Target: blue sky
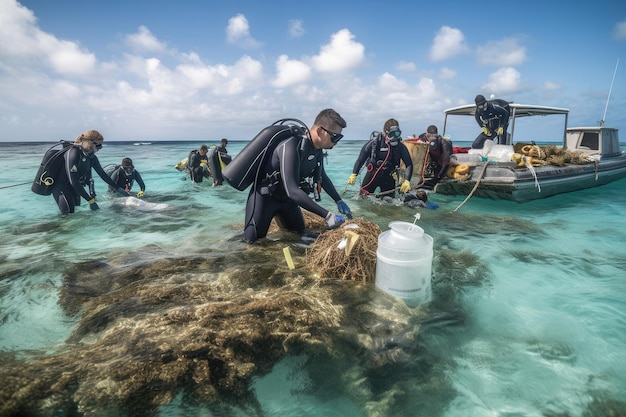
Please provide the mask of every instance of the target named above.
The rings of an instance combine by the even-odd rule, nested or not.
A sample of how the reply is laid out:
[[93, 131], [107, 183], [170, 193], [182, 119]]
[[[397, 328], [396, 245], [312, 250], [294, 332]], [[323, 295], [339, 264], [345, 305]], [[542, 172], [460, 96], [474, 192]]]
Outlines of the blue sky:
[[[347, 120], [346, 139], [366, 139], [390, 117], [398, 119], [404, 135], [423, 133], [429, 124], [443, 125], [443, 109], [469, 103], [479, 93], [525, 104], [553, 105], [570, 109], [569, 125], [597, 125], [603, 116], [616, 64], [620, 60], [606, 116], [606, 124], [626, 130], [626, 1], [602, 0], [580, 4], [553, 1], [497, 2], [318, 1], [308, 2], [113, 0], [101, 1], [53, 0], [0, 0], [0, 141], [52, 141], [71, 138], [88, 129], [98, 129], [107, 140], [155, 141], [160, 140], [190, 140], [215, 141], [222, 137], [247, 141], [265, 126], [281, 118], [294, 117], [310, 125], [321, 108], [333, 107]], [[478, 132], [472, 127], [451, 139], [472, 140]]]

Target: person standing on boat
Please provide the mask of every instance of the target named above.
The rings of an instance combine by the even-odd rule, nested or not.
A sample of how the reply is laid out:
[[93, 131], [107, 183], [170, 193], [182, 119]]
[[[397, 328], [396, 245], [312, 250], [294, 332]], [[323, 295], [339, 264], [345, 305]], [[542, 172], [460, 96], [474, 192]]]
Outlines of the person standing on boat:
[[136, 193], [139, 198], [143, 197], [145, 190], [145, 184], [139, 172], [135, 169], [131, 158], [125, 157], [120, 165], [114, 166], [112, 170], [106, 170], [110, 177], [117, 185], [117, 187], [109, 186], [109, 191], [114, 192], [119, 188], [123, 188], [126, 192], [130, 192], [135, 182], [136, 181], [140, 188], [140, 191]]
[[410, 191], [411, 186], [409, 180], [412, 175], [413, 165], [410, 154], [407, 148], [401, 141], [401, 132], [398, 121], [394, 119], [388, 119], [384, 125], [383, 132], [373, 132], [369, 140], [362, 148], [348, 180], [348, 185], [354, 185], [359, 172], [365, 164], [367, 171], [360, 187], [360, 192], [367, 195], [373, 193], [379, 187], [381, 197], [395, 191], [398, 180], [398, 171], [400, 167], [400, 161], [404, 162], [406, 169], [405, 178], [400, 187], [400, 192], [404, 194]]
[[509, 107], [507, 101], [498, 99], [487, 101], [483, 95], [477, 95], [475, 98], [476, 109], [475, 116], [476, 121], [482, 130], [472, 144], [472, 149], [482, 149], [487, 139], [496, 140], [501, 144], [505, 144], [508, 125], [509, 123]]
[[424, 174], [425, 179], [424, 183], [420, 188], [432, 190], [437, 183], [444, 177], [449, 166], [453, 147], [452, 143], [449, 139], [445, 138], [438, 134], [438, 128], [434, 125], [430, 125], [425, 133], [422, 133], [419, 137], [421, 141], [428, 143], [429, 161]]
[[201, 183], [204, 177], [208, 178], [210, 177], [208, 165], [208, 159], [207, 155], [208, 151], [208, 145], [202, 144], [199, 149], [190, 151], [188, 158], [186, 169], [191, 178], [192, 182], [197, 183]]
[[[324, 149], [332, 149], [343, 136], [341, 132], [347, 126], [345, 121], [334, 109], [325, 109], [318, 114], [311, 128], [303, 134], [292, 134], [279, 142], [263, 161], [255, 175], [255, 180], [247, 200], [243, 241], [247, 243], [253, 243], [257, 240], [266, 236], [272, 220], [275, 216], [280, 227], [302, 235], [305, 231], [305, 223], [301, 208], [324, 218], [327, 229], [338, 228], [345, 220], [344, 215], [351, 220], [352, 215], [348, 205], [341, 198], [324, 169]], [[336, 203], [340, 214], [335, 214], [318, 204], [319, 197], [312, 198], [308, 195], [319, 193], [322, 188]], [[242, 157], [243, 151], [237, 157]]]

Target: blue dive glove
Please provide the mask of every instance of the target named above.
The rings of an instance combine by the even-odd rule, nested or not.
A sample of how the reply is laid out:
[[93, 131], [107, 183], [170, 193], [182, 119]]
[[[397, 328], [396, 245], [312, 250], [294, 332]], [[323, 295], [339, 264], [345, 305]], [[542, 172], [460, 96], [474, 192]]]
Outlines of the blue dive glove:
[[352, 219], [353, 217], [351, 211], [349, 207], [343, 200], [339, 200], [337, 203], [337, 206], [340, 213], [345, 214], [348, 219]]
[[325, 222], [327, 226], [327, 229], [334, 229], [338, 227], [343, 223], [345, 222], [345, 220], [344, 216], [340, 215], [335, 215], [331, 212], [328, 212], [327, 216], [325, 218]]
[[428, 209], [435, 210], [433, 209], [438, 209], [439, 207], [439, 205], [435, 203], [428, 203], [427, 208]]

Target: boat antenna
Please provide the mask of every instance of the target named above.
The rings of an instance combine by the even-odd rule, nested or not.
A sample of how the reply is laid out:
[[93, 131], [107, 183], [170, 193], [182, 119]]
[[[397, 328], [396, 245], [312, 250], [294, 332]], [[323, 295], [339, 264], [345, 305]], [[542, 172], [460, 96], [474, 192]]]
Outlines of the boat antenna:
[[609, 91], [603, 117], [600, 121], [600, 126], [602, 127], [603, 126], [606, 119], [606, 116], [608, 108], [609, 101], [611, 94], [612, 89], [619, 63], [619, 57], [618, 57], [612, 80]]

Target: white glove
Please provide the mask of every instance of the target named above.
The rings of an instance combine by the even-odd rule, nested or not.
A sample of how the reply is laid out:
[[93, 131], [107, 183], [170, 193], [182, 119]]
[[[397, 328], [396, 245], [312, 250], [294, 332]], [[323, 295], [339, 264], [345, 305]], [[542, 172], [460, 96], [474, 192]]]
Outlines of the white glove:
[[325, 218], [325, 222], [327, 226], [327, 229], [334, 229], [338, 227], [343, 223], [345, 222], [345, 217], [342, 215], [335, 215], [331, 212], [328, 212], [327, 216]]

